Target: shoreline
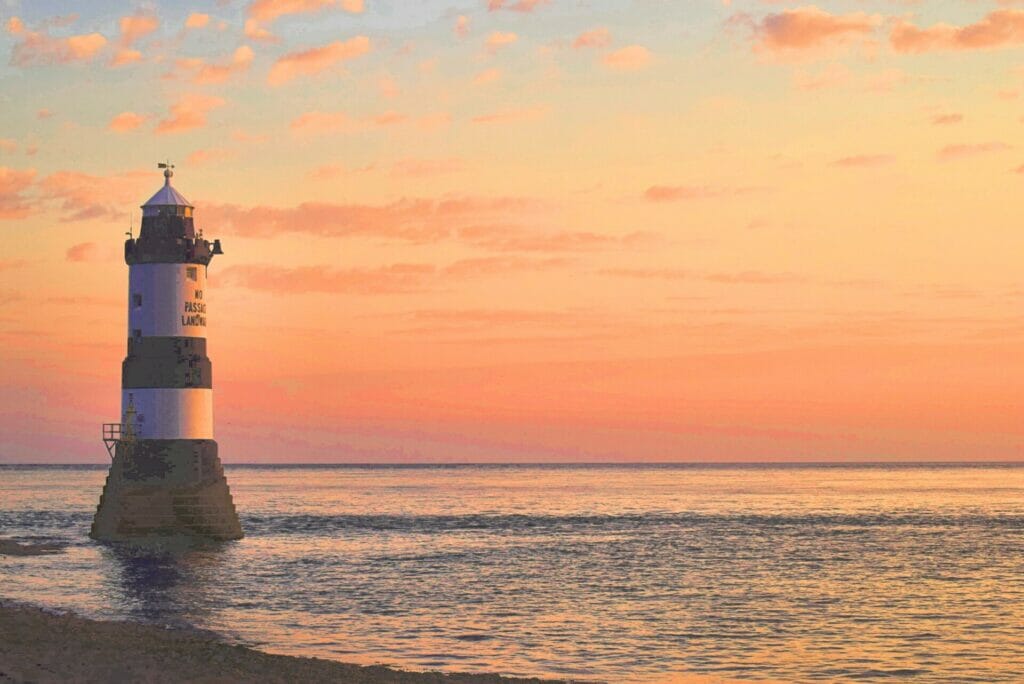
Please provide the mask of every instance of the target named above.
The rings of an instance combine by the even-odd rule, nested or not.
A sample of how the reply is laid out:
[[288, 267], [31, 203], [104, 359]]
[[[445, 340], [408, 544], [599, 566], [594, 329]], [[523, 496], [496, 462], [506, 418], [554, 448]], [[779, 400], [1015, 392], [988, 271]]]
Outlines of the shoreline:
[[505, 677], [495, 674], [412, 672], [379, 665], [363, 666], [316, 658], [270, 654], [246, 646], [232, 645], [202, 633], [129, 622], [95, 620], [0, 598], [0, 683], [19, 682], [94, 682], [127, 681], [152, 683], [191, 682], [343, 682], [355, 684], [558, 684], [561, 680]]

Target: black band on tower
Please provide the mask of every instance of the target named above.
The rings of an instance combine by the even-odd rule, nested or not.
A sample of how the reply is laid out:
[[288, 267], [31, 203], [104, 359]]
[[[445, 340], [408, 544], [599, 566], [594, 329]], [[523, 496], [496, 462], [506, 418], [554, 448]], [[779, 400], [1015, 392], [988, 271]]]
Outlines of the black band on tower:
[[142, 337], [129, 339], [128, 347], [129, 352], [122, 365], [122, 388], [127, 389], [150, 388], [212, 388], [212, 365], [206, 354], [206, 339], [193, 337]]

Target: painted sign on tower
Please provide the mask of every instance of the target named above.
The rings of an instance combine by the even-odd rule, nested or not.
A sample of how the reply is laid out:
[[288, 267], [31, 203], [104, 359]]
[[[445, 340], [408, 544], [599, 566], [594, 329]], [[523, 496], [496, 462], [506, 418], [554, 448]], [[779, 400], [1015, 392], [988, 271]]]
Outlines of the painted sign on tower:
[[138, 238], [129, 234], [124, 253], [129, 272], [127, 355], [122, 366], [122, 422], [104, 425], [104, 441], [113, 460], [90, 534], [93, 538], [111, 540], [156, 535], [186, 535], [225, 539], [241, 538], [242, 532], [214, 441], [212, 365], [207, 354], [206, 331], [210, 321], [207, 303], [207, 269], [212, 257], [222, 252], [219, 240], [209, 241], [194, 229], [193, 206], [172, 186], [173, 164], [159, 164], [164, 170], [164, 186], [142, 206], [142, 222]]

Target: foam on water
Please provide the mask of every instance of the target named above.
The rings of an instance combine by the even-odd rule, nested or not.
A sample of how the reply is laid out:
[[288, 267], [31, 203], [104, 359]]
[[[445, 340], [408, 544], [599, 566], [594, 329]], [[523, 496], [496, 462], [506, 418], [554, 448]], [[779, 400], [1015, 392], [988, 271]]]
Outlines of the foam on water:
[[240, 542], [167, 551], [99, 545], [85, 538], [105, 471], [85, 468], [0, 468], [0, 537], [69, 542], [64, 555], [0, 559], [0, 596], [106, 618], [129, 619], [208, 630], [276, 652], [414, 668], [639, 681], [696, 681], [726, 679], [825, 680], [1022, 681], [1024, 668], [1024, 468], [1011, 466], [699, 467], [233, 467], [229, 476], [247, 536]]

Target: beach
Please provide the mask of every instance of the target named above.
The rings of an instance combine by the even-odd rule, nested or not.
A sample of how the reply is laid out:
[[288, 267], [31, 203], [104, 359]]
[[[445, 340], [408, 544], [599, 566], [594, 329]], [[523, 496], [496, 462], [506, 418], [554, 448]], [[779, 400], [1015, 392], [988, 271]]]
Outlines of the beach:
[[98, 621], [28, 606], [11, 604], [0, 599], [0, 682], [211, 682], [346, 682], [354, 684], [422, 684], [445, 683], [458, 684], [539, 683], [554, 680], [516, 679], [487, 674], [454, 674], [405, 672], [380, 666], [363, 667], [321, 659], [267, 654], [247, 647], [227, 644], [201, 633], [126, 622]]

